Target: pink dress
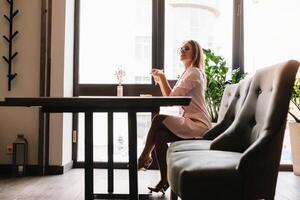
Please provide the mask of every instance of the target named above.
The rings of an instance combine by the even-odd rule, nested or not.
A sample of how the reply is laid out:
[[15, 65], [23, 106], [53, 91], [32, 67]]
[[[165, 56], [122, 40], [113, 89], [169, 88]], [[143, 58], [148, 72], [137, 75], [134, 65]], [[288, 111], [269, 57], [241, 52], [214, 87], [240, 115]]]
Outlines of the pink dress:
[[193, 67], [189, 67], [182, 75], [173, 88], [169, 96], [191, 96], [192, 98], [190, 105], [181, 107], [181, 116], [169, 116], [164, 119], [163, 124], [171, 131], [176, 135], [182, 138], [188, 139], [189, 138], [201, 138], [206, 131], [211, 128], [211, 123], [210, 118], [205, 105], [204, 91], [205, 91], [206, 80], [203, 73], [199, 68]]

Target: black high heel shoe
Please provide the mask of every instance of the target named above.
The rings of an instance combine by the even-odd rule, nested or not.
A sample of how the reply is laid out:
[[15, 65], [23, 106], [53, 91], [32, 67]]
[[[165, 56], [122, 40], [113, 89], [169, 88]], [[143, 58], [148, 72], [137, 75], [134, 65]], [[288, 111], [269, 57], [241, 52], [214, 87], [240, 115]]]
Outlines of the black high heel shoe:
[[154, 188], [152, 187], [148, 187], [148, 188], [150, 191], [150, 193], [154, 192], [159, 193], [157, 192], [162, 192], [163, 195], [165, 195], [165, 191], [169, 188], [169, 184], [167, 183], [163, 183], [161, 180]]
[[151, 157], [149, 157], [149, 158], [143, 161], [139, 161], [141, 160], [139, 158], [138, 165], [138, 170], [142, 170], [145, 171], [149, 168], [152, 163], [152, 161], [153, 161]]

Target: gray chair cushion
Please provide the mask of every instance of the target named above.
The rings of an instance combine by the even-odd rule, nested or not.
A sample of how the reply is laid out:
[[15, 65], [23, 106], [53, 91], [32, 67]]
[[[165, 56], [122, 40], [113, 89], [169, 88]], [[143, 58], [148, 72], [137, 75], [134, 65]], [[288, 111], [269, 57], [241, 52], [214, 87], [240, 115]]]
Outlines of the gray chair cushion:
[[170, 152], [188, 151], [199, 150], [206, 150], [210, 149], [211, 141], [212, 140], [181, 140], [183, 141], [179, 141], [171, 143], [168, 150]]
[[[231, 196], [231, 199], [240, 199], [242, 194], [237, 191], [240, 191], [241, 183], [239, 172], [236, 167], [241, 157], [241, 153], [217, 151], [201, 150], [203, 151], [192, 151], [172, 152], [168, 152], [168, 177], [172, 191], [176, 191], [177, 195], [185, 199], [223, 199], [222, 196]], [[199, 193], [199, 188], [206, 193]], [[217, 185], [218, 190], [215, 189]]]

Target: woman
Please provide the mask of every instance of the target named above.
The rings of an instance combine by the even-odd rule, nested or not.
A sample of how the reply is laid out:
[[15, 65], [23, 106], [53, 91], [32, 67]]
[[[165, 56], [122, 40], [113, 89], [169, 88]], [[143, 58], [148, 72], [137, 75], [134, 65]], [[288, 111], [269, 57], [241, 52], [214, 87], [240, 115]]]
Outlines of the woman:
[[211, 126], [211, 124], [209, 116], [205, 106], [204, 94], [206, 82], [204, 70], [204, 61], [202, 48], [200, 46], [197, 41], [191, 40], [184, 42], [184, 43], [180, 50], [180, 59], [184, 65], [185, 70], [173, 88], [171, 88], [163, 72], [157, 69], [152, 69], [152, 75], [154, 79], [159, 85], [163, 96], [191, 96], [192, 98], [190, 105], [182, 107], [182, 112], [181, 116], [158, 115], [154, 117], [148, 134], [145, 146], [138, 160], [138, 169], [147, 169], [152, 162], [152, 152], [155, 148], [157, 158], [161, 175], [161, 179], [157, 185], [154, 188], [148, 187], [150, 191], [159, 192], [164, 192], [169, 186], [167, 179], [167, 165], [166, 161], [167, 143], [169, 142], [186, 139], [200, 138]]

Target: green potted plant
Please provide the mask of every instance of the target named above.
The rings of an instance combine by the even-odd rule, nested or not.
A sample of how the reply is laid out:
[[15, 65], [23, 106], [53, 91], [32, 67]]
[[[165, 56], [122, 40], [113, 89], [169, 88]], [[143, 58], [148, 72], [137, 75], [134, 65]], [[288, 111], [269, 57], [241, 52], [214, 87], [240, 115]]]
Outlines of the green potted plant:
[[226, 62], [223, 57], [217, 55], [209, 49], [203, 49], [205, 56], [205, 72], [207, 80], [207, 88], [205, 92], [205, 98], [207, 106], [208, 111], [211, 118], [212, 122], [217, 122], [218, 116], [221, 100], [226, 84], [233, 84], [237, 83], [244, 78], [246, 74], [241, 74], [238, 68], [231, 71], [230, 79], [227, 79], [229, 69], [226, 65]]
[[291, 99], [292, 104], [291, 105], [289, 110], [289, 114], [293, 117], [294, 121], [289, 121], [288, 126], [289, 124], [289, 128], [291, 147], [292, 158], [293, 164], [293, 168], [294, 174], [299, 176], [300, 174], [300, 124], [300, 119], [298, 118], [296, 113], [298, 112], [299, 115], [300, 109], [300, 78], [296, 78]]

